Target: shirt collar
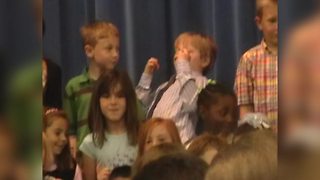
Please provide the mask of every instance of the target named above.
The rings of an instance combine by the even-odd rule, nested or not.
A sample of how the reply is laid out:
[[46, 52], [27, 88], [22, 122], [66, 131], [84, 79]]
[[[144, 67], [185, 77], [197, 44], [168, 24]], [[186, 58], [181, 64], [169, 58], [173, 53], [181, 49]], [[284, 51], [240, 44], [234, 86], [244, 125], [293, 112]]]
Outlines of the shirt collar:
[[264, 39], [261, 41], [261, 46], [270, 54], [275, 55], [277, 54], [275, 54], [269, 49], [267, 44], [266, 43]]

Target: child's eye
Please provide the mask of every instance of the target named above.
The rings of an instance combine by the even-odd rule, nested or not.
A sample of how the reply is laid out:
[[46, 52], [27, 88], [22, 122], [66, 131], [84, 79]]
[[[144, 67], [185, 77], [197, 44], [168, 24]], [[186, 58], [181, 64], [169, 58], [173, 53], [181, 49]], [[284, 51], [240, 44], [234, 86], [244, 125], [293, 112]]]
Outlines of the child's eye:
[[150, 144], [152, 141], [151, 140], [147, 140], [146, 143], [146, 144]]

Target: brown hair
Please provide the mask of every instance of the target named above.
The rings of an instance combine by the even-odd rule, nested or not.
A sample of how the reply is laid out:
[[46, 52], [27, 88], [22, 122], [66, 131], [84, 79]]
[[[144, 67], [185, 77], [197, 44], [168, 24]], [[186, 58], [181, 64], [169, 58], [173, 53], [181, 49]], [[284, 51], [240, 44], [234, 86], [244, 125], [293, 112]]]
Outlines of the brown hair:
[[111, 36], [114, 36], [119, 38], [119, 32], [116, 26], [113, 24], [109, 22], [103, 21], [98, 21], [88, 24], [85, 25], [81, 27], [80, 31], [84, 46], [87, 45], [95, 46], [98, 40], [100, 39], [107, 38]]
[[111, 72], [103, 75], [99, 78], [94, 90], [92, 97], [88, 119], [89, 128], [93, 135], [93, 143], [99, 147], [102, 147], [105, 140], [107, 140], [107, 137], [105, 137], [105, 131], [108, 130], [108, 126], [106, 122], [106, 118], [103, 114], [100, 105], [100, 98], [106, 94], [111, 93], [116, 86], [120, 85], [120, 93], [125, 97], [126, 101], [126, 108], [124, 116], [125, 126], [130, 144], [134, 146], [137, 142], [138, 131], [139, 127], [139, 123], [137, 111], [137, 101], [135, 92], [133, 86], [129, 77], [127, 73], [124, 71], [115, 70]]
[[156, 146], [152, 147], [145, 153], [142, 156], [138, 157], [133, 167], [133, 176], [140, 172], [143, 167], [147, 164], [164, 156], [174, 154], [185, 153], [187, 152], [183, 146], [182, 144], [163, 143]]
[[158, 180], [203, 180], [206, 172], [209, 166], [202, 160], [198, 158], [191, 154], [185, 153], [175, 153], [177, 154], [172, 154], [164, 156], [147, 164], [142, 168], [140, 172], [136, 174], [133, 178], [133, 180], [145, 180], [147, 179]]
[[[60, 170], [64, 170], [69, 169], [75, 166], [75, 164], [74, 160], [71, 155], [71, 153], [69, 145], [69, 139], [70, 138], [66, 137], [67, 141], [67, 143], [59, 155], [56, 155], [55, 160], [57, 165], [57, 169]], [[53, 110], [49, 110], [49, 111], [44, 113], [43, 118], [43, 127], [42, 131], [45, 132], [47, 128], [51, 126], [53, 123], [55, 119], [59, 118], [64, 119], [68, 124], [68, 119], [66, 114], [64, 111], [55, 109]]]
[[204, 133], [194, 138], [187, 150], [191, 153], [199, 157], [200, 156], [210, 147], [212, 147], [219, 151], [228, 145], [227, 144], [224, 140], [223, 140], [220, 138], [209, 133]]
[[272, 3], [277, 5], [278, 4], [278, 0], [256, 0], [256, 16], [260, 17], [261, 19], [263, 15], [263, 9], [268, 3]]
[[215, 61], [217, 52], [217, 47], [215, 41], [210, 37], [204, 34], [193, 32], [183, 32], [185, 33], [181, 33], [176, 39], [174, 44], [176, 49], [180, 43], [191, 42], [192, 46], [193, 46], [200, 51], [200, 54], [202, 59], [209, 58], [209, 62], [208, 66], [203, 69], [203, 74], [206, 74], [212, 67]]
[[157, 118], [152, 118], [148, 120], [142, 125], [142, 126], [139, 132], [138, 151], [138, 157], [140, 157], [144, 152], [144, 148], [148, 134], [157, 126], [162, 125], [164, 125], [171, 137], [173, 141], [173, 143], [180, 144], [182, 144], [178, 131], [175, 124], [174, 123], [171, 119]]

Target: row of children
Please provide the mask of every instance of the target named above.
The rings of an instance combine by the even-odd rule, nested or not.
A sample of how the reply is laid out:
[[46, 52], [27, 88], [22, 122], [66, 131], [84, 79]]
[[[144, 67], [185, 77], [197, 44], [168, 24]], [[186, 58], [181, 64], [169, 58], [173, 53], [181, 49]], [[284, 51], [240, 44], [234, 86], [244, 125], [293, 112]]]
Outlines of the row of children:
[[[166, 142], [172, 143], [177, 142], [191, 148], [196, 134], [207, 132], [229, 144], [233, 142], [238, 125], [240, 107], [240, 116], [242, 120], [248, 112], [262, 112], [272, 121], [274, 129], [276, 129], [277, 111], [277, 32], [277, 10], [277, 2], [273, 0], [262, 0], [257, 3], [258, 14], [256, 18], [258, 26], [263, 31], [264, 39], [260, 45], [246, 52], [240, 61], [235, 83], [237, 95], [231, 90], [216, 82], [207, 80], [205, 73], [213, 67], [217, 51], [217, 47], [211, 37], [198, 33], [188, 32], [180, 34], [174, 42], [175, 54], [173, 60], [176, 72], [169, 80], [152, 93], [150, 87], [154, 71], [159, 68], [159, 61], [155, 58], [149, 59], [138, 85], [135, 89], [127, 73], [115, 69], [119, 59], [119, 33], [116, 27], [111, 23], [102, 21], [89, 24], [81, 28], [81, 32], [85, 53], [89, 60], [89, 65], [82, 74], [70, 80], [67, 85], [64, 106], [67, 115], [57, 116], [56, 119], [64, 120], [63, 122], [49, 121], [43, 129], [45, 143], [45, 161], [44, 172], [50, 176], [52, 171], [64, 169], [64, 166], [72, 167], [73, 174], [82, 174], [77, 172], [76, 164], [69, 155], [59, 159], [63, 152], [71, 147], [73, 158], [77, 158], [85, 179], [107, 179], [114, 168], [125, 165], [133, 165], [142, 154], [152, 146]], [[154, 123], [159, 124], [172, 124], [159, 127], [153, 125], [147, 126]], [[50, 126], [53, 131], [52, 137], [48, 138]], [[145, 106], [148, 110], [145, 117], [142, 110]], [[69, 118], [70, 123], [66, 123]]]

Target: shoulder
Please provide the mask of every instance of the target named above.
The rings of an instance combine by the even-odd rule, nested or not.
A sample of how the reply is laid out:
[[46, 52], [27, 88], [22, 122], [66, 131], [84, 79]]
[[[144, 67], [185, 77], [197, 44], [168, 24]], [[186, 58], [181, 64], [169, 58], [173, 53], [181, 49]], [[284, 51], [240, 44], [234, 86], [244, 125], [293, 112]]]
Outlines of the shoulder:
[[259, 44], [251, 48], [244, 53], [241, 58], [242, 61], [251, 61], [255, 59], [256, 59], [256, 57], [260, 55], [260, 54], [265, 52], [265, 51], [261, 44]]

